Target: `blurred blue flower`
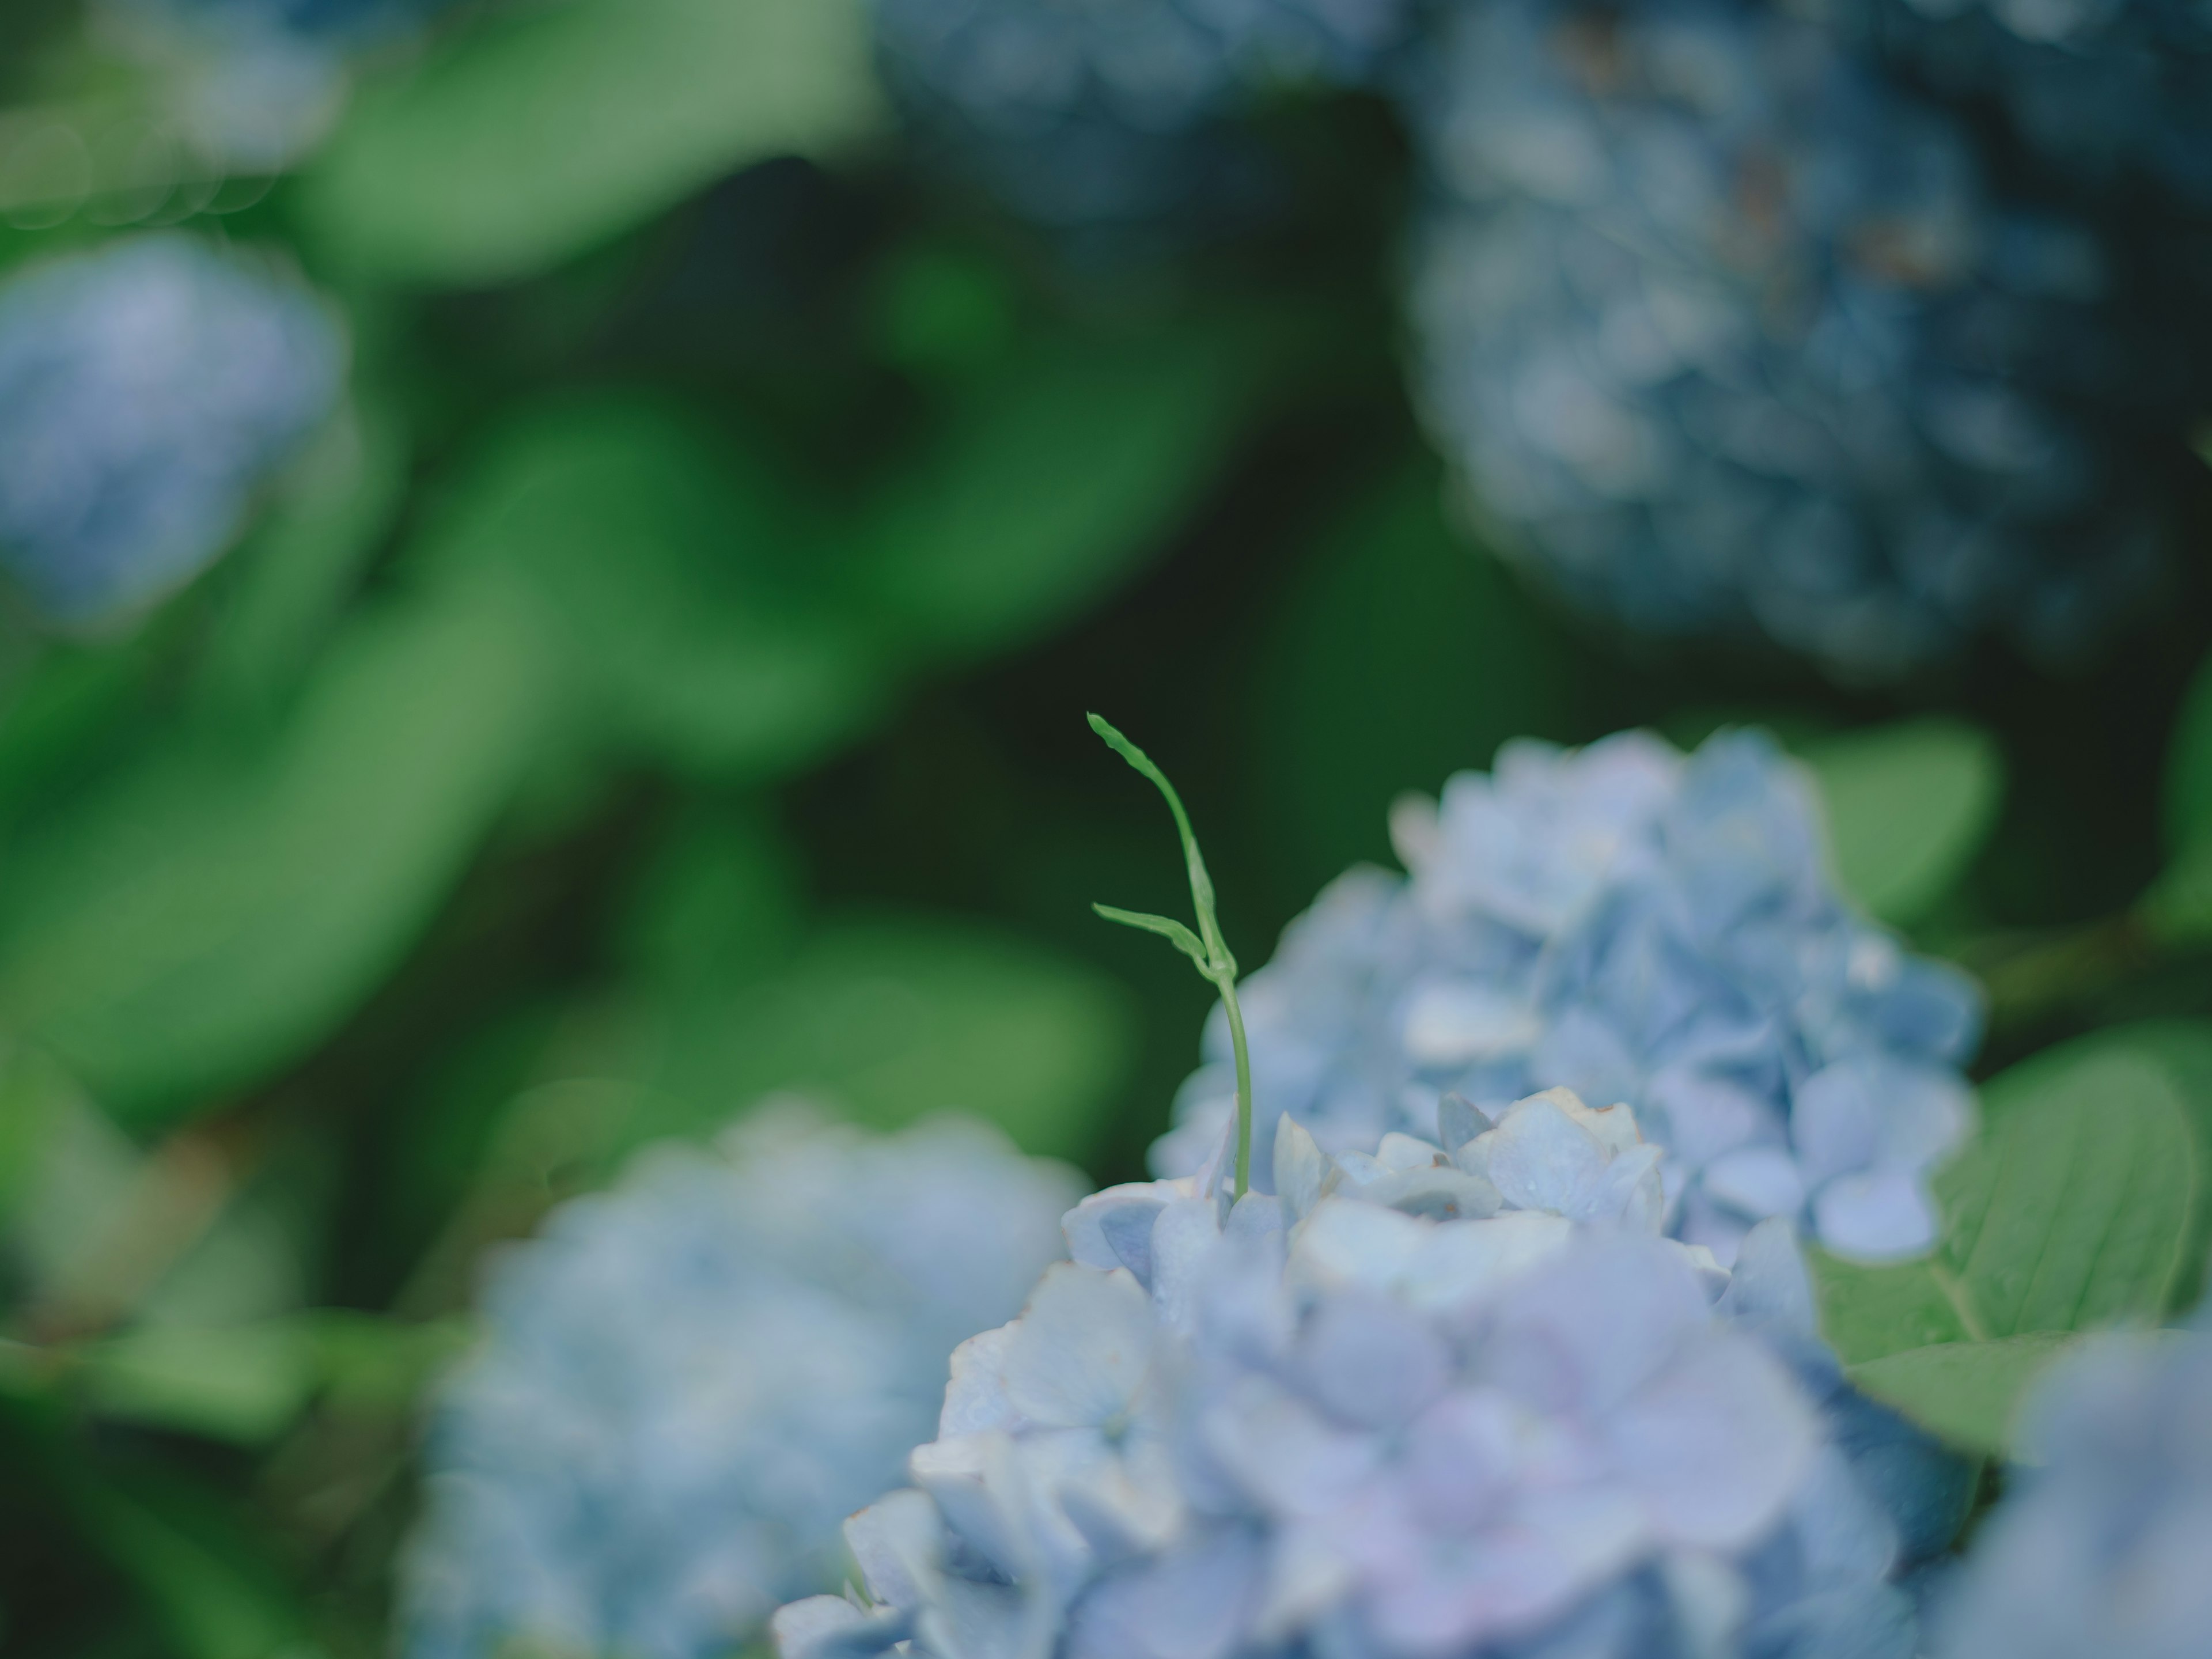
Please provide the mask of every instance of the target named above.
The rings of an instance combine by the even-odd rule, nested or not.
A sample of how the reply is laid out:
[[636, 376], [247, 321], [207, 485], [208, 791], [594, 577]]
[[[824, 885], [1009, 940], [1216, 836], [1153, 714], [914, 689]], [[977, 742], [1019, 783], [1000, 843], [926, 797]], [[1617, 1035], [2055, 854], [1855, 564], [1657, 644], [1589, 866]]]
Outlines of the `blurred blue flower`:
[[925, 147], [981, 182], [1020, 214], [1042, 223], [1076, 228], [1149, 217], [1234, 187], [1242, 157], [1213, 140], [1206, 129], [1259, 87], [1278, 82], [1364, 83], [1406, 31], [1407, 0], [874, 0], [878, 35], [890, 80], [915, 118]]
[[269, 174], [287, 169], [327, 133], [343, 112], [349, 88], [349, 61], [364, 52], [406, 39], [454, 0], [94, 0], [102, 36], [152, 70], [167, 102], [203, 165], [222, 174]]
[[[909, 1459], [915, 1486], [854, 1517], [847, 1534], [872, 1600], [817, 1599], [783, 1609], [775, 1622], [785, 1659], [879, 1652], [901, 1640], [929, 1659], [1321, 1659], [1321, 1656], [1620, 1659], [1698, 1654], [1714, 1659], [1910, 1659], [1915, 1632], [1911, 1604], [1890, 1583], [1904, 1540], [1763, 1330], [1714, 1310], [1711, 1260], [1620, 1218], [1583, 1224], [1538, 1207], [1437, 1214], [1431, 1189], [1376, 1202], [1343, 1158], [1316, 1183], [1322, 1154], [1294, 1125], [1277, 1146], [1277, 1196], [1252, 1193], [1226, 1210], [1213, 1173], [1098, 1194], [1067, 1218], [1073, 1262], [1050, 1269], [1016, 1322], [970, 1340], [956, 1356], [938, 1438]], [[1571, 1130], [1617, 1158], [1634, 1147], [1634, 1126], [1562, 1096], [1500, 1115], [1486, 1136], [1521, 1121], [1547, 1139]], [[1785, 1282], [1741, 1291], [1764, 1324], [1786, 1320], [1803, 1283], [1785, 1224], [1772, 1223], [1747, 1251], [1747, 1279], [1779, 1263]], [[1514, 1158], [1497, 1141], [1474, 1159], [1429, 1147], [1438, 1174]], [[1419, 1169], [1410, 1145], [1399, 1145], [1401, 1175]]]
[[[1625, 732], [1577, 751], [1519, 741], [1501, 749], [1494, 773], [1455, 775], [1436, 803], [1408, 799], [1393, 815], [1394, 836], [1409, 877], [1356, 868], [1330, 885], [1243, 988], [1260, 1149], [1283, 1114], [1297, 1118], [1328, 1150], [1371, 1152], [1382, 1134], [1433, 1125], [1440, 1096], [1455, 1094], [1486, 1110], [1553, 1085], [1600, 1102], [1626, 1102], [1664, 1157], [1669, 1229], [1729, 1261], [1745, 1231], [1766, 1216], [1797, 1217], [1831, 1249], [1867, 1259], [1915, 1254], [1936, 1237], [1926, 1176], [1969, 1128], [1972, 1096], [1958, 1068], [1978, 1036], [1978, 996], [1963, 974], [1911, 952], [1847, 903], [1828, 871], [1820, 810], [1808, 778], [1764, 736], [1732, 731], [1686, 757], [1650, 733]], [[1168, 1174], [1194, 1169], [1221, 1136], [1235, 1101], [1225, 1026], [1218, 1012], [1206, 1036], [1208, 1062], [1183, 1085], [1175, 1128], [1154, 1147], [1154, 1167]]]
[[1886, 59], [1917, 75], [1948, 98], [1996, 100], [2041, 165], [2100, 188], [2147, 178], [2185, 205], [2212, 210], [2212, 12], [2194, 0], [1962, 0], [1953, 5], [1919, 0], [1831, 0], [1839, 21], [1871, 39]]
[[341, 329], [307, 289], [279, 271], [180, 234], [142, 237], [30, 268], [0, 287], [0, 562], [50, 617], [69, 624], [94, 623], [149, 604], [191, 578], [226, 550], [243, 526], [257, 490], [334, 408], [343, 389], [345, 348]]
[[2024, 1420], [2024, 1438], [2036, 1465], [2013, 1470], [2012, 1489], [1978, 1530], [1964, 1568], [1937, 1605], [1931, 1654], [1941, 1659], [2197, 1659], [2212, 1650], [2212, 1329], [2202, 1316], [2194, 1331], [2095, 1339], [2089, 1351], [2063, 1364], [2037, 1389]]
[[486, 1291], [487, 1338], [441, 1401], [427, 1447], [428, 1513], [404, 1561], [403, 1636], [410, 1659], [481, 1659], [507, 1651], [656, 1659], [708, 1659], [740, 1645], [780, 1601], [837, 1582], [842, 1518], [898, 1482], [905, 1451], [930, 1431], [956, 1344], [1006, 1319], [1060, 1248], [1057, 1218], [1078, 1190], [1070, 1170], [1022, 1157], [995, 1132], [959, 1119], [936, 1120], [890, 1138], [872, 1138], [769, 1107], [738, 1127], [720, 1155], [663, 1148], [647, 1154], [617, 1191], [574, 1201], [496, 1266]]
[[1411, 262], [1419, 395], [1439, 445], [1461, 467], [1499, 546], [1585, 608], [1636, 630], [1672, 636], [1757, 629], [1849, 682], [1894, 679], [1991, 632], [2044, 660], [2080, 658], [2140, 604], [2161, 563], [2189, 398], [2171, 338], [2124, 302], [2113, 252], [2086, 225], [1995, 198], [1960, 120], [1882, 80], [1820, 26], [1738, 0], [1656, 0], [1623, 9], [1575, 0], [1474, 0], [1455, 9], [1407, 94], [1432, 185]]

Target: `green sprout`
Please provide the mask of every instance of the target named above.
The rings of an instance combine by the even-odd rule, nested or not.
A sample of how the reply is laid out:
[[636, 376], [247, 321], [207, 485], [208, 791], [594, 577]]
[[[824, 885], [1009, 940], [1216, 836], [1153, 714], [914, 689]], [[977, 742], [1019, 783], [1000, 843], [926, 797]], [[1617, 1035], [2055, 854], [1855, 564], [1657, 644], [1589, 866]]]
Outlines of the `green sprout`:
[[1222, 937], [1216, 914], [1214, 890], [1188, 817], [1174, 787], [1147, 756], [1095, 712], [1087, 716], [1090, 726], [1118, 755], [1159, 789], [1173, 813], [1183, 848], [1200, 934], [1171, 918], [1093, 903], [1094, 910], [1107, 920], [1162, 935], [1185, 954], [1220, 994], [1231, 1035], [1237, 1082], [1237, 1149], [1232, 1198], [1249, 1191], [1253, 1133], [1251, 1079], [1248, 1045], [1237, 993], [1237, 965]]

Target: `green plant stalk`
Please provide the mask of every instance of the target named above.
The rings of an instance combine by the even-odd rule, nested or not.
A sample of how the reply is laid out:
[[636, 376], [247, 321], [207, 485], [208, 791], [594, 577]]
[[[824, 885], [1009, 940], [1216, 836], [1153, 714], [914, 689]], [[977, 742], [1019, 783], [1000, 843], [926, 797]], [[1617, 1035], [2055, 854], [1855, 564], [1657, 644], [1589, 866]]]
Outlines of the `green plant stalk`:
[[1254, 1134], [1252, 1103], [1253, 1098], [1248, 1044], [1232, 975], [1218, 981], [1232, 1039], [1237, 1089], [1237, 1149], [1232, 1198], [1238, 1198], [1250, 1189], [1250, 1167]]
[[1237, 1082], [1237, 1146], [1231, 1196], [1237, 1199], [1249, 1191], [1253, 1134], [1251, 1079], [1248, 1043], [1237, 993], [1237, 964], [1220, 933], [1212, 885], [1186, 811], [1171, 783], [1146, 754], [1095, 712], [1087, 716], [1090, 726], [1121, 757], [1159, 789], [1171, 810], [1182, 842], [1200, 933], [1170, 918], [1094, 903], [1093, 909], [1108, 920], [1163, 935], [1188, 957], [1221, 996], [1231, 1035]]

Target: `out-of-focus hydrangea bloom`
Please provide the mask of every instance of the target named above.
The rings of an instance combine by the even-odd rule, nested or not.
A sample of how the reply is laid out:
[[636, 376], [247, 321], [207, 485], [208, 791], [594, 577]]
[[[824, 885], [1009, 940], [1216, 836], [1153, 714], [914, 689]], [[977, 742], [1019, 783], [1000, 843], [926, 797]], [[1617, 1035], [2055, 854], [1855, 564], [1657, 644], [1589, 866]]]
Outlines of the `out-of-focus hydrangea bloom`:
[[2212, 1652], [2212, 1322], [2200, 1316], [2196, 1330], [2104, 1339], [2053, 1372], [2032, 1400], [2024, 1424], [2026, 1442], [2039, 1467], [2015, 1468], [2013, 1489], [1978, 1532], [1964, 1570], [1939, 1605], [1931, 1652], [1939, 1659], [2192, 1659]]
[[1849, 682], [1890, 680], [1995, 633], [2041, 659], [2079, 659], [2139, 605], [2161, 563], [2190, 392], [2171, 338], [2143, 325], [2112, 249], [2087, 225], [1996, 200], [1958, 118], [1887, 82], [1822, 27], [1740, 0], [1655, 0], [1621, 9], [1575, 0], [1484, 0], [1456, 9], [1409, 100], [1433, 185], [1411, 264], [1419, 393], [1437, 441], [1462, 469], [1500, 548], [1582, 606], [1632, 629], [1670, 637], [1759, 631]]
[[257, 489], [333, 409], [342, 392], [346, 348], [339, 327], [307, 289], [271, 269], [179, 234], [143, 237], [31, 268], [0, 288], [0, 563], [54, 620], [87, 624], [143, 606], [193, 577], [226, 550], [241, 529]]
[[1868, 32], [1885, 57], [1952, 99], [1996, 98], [2040, 164], [2100, 187], [2145, 178], [2186, 205], [2212, 210], [2212, 12], [2197, 0], [1834, 0], [1841, 21]]
[[1258, 87], [1279, 81], [1360, 84], [1405, 33], [1408, 0], [875, 0], [878, 34], [890, 79], [919, 124], [925, 140], [1026, 216], [1048, 224], [1083, 227], [1154, 216], [1206, 195], [1237, 167], [1235, 154], [1205, 140], [1204, 130]]
[[289, 167], [325, 135], [342, 112], [349, 88], [348, 60], [366, 50], [404, 39], [453, 0], [94, 0], [100, 35], [153, 70], [204, 163], [240, 175], [274, 173]]
[[[1820, 811], [1808, 778], [1761, 734], [1729, 731], [1686, 757], [1648, 732], [1621, 733], [1577, 751], [1521, 741], [1501, 749], [1494, 773], [1455, 775], [1437, 803], [1401, 803], [1392, 824], [1406, 878], [1362, 867], [1339, 878], [1285, 933], [1275, 957], [1243, 988], [1260, 1148], [1284, 1113], [1297, 1118], [1331, 1151], [1372, 1149], [1382, 1134], [1432, 1123], [1440, 1094], [1492, 1106], [1560, 1085], [1592, 1101], [1626, 1102], [1664, 1158], [1669, 1230], [1729, 1261], [1744, 1231], [1765, 1217], [1797, 1217], [1829, 1247], [1866, 1259], [1912, 1255], [1933, 1243], [1936, 1218], [1925, 1178], [1970, 1127], [1972, 1097], [1957, 1067], [1978, 1036], [1978, 997], [1957, 969], [1914, 956], [1842, 898], [1829, 872]], [[1204, 1066], [1178, 1097], [1176, 1127], [1154, 1147], [1154, 1168], [1168, 1175], [1195, 1168], [1220, 1135], [1235, 1104], [1225, 1025], [1216, 1011]]]
[[1656, 1237], [1656, 1197], [1631, 1116], [1556, 1095], [1444, 1127], [1445, 1147], [1394, 1135], [1376, 1156], [1327, 1158], [1292, 1121], [1276, 1141], [1274, 1195], [1254, 1193], [1227, 1206], [1213, 1173], [1098, 1194], [1067, 1218], [1073, 1262], [1051, 1269], [1016, 1322], [970, 1340], [956, 1356], [938, 1438], [911, 1455], [914, 1486], [854, 1517], [847, 1534], [872, 1602], [822, 1597], [782, 1609], [775, 1626], [786, 1659], [904, 1650], [933, 1659], [1640, 1658], [1698, 1655], [1712, 1659], [1910, 1659], [1912, 1609], [1890, 1581], [1905, 1547], [1899, 1526], [1828, 1431], [1820, 1406], [1763, 1334], [1808, 1302], [1785, 1223], [1762, 1231], [1728, 1293], [1755, 1313], [1740, 1327], [1710, 1298], [1726, 1275], [1702, 1251]]
[[427, 1516], [405, 1560], [403, 1638], [410, 1659], [485, 1659], [505, 1653], [704, 1659], [736, 1650], [780, 1601], [837, 1582], [842, 1517], [899, 1482], [905, 1452], [931, 1431], [956, 1345], [1010, 1316], [1060, 1247], [1058, 1217], [1079, 1189], [1071, 1170], [1022, 1157], [995, 1132], [960, 1119], [935, 1120], [890, 1138], [872, 1138], [770, 1108], [732, 1132], [720, 1155], [663, 1148], [647, 1154], [617, 1191], [574, 1201], [495, 1267], [484, 1301], [489, 1329], [480, 1350], [444, 1395], [428, 1439]]

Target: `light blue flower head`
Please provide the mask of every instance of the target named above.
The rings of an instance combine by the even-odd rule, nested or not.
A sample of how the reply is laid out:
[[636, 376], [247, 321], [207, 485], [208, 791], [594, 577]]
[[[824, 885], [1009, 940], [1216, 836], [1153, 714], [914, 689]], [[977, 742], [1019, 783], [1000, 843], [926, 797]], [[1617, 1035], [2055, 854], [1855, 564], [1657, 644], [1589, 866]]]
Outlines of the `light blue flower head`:
[[0, 562], [48, 617], [68, 624], [91, 624], [148, 605], [191, 578], [226, 550], [243, 526], [256, 492], [333, 408], [342, 391], [346, 352], [339, 327], [305, 289], [273, 270], [181, 234], [142, 237], [32, 268], [0, 287]]
[[2023, 1427], [2034, 1466], [2015, 1468], [2012, 1490], [1981, 1528], [1960, 1577], [1940, 1601], [1934, 1620], [1936, 1659], [2197, 1659], [2212, 1650], [2212, 1319], [2200, 1314], [2195, 1330], [2102, 1339], [2053, 1372], [2033, 1399]]
[[1394, 1134], [1377, 1156], [1328, 1156], [1291, 1120], [1275, 1140], [1275, 1195], [1250, 1193], [1230, 1208], [1216, 1172], [1097, 1194], [1066, 1218], [1073, 1261], [1049, 1270], [1019, 1319], [958, 1351], [937, 1439], [911, 1455], [913, 1486], [854, 1516], [847, 1531], [869, 1599], [818, 1597], [780, 1611], [775, 1626], [785, 1659], [839, 1659], [896, 1648], [920, 1659], [1908, 1659], [1914, 1634], [1909, 1604], [1888, 1583], [1905, 1547], [1895, 1520], [1857, 1474], [1768, 1328], [1811, 1342], [1797, 1319], [1807, 1297], [1785, 1223], [1755, 1231], [1736, 1283], [1703, 1249], [1658, 1237], [1656, 1172], [1624, 1108], [1595, 1113], [1563, 1092], [1445, 1123], [1443, 1144]]
[[443, 1396], [428, 1439], [427, 1515], [404, 1561], [402, 1626], [409, 1659], [481, 1659], [507, 1651], [641, 1659], [709, 1659], [741, 1645], [781, 1601], [836, 1582], [841, 1520], [899, 1480], [905, 1452], [931, 1431], [956, 1345], [1007, 1318], [1060, 1247], [1057, 1218], [1079, 1190], [1070, 1170], [1019, 1155], [995, 1130], [945, 1118], [882, 1139], [771, 1108], [741, 1123], [718, 1154], [665, 1148], [646, 1154], [617, 1190], [572, 1202], [495, 1267], [485, 1295], [486, 1334], [479, 1351]]
[[[1686, 757], [1650, 733], [1626, 732], [1577, 750], [1522, 740], [1500, 750], [1494, 772], [1454, 776], [1437, 803], [1402, 802], [1392, 826], [1407, 877], [1360, 867], [1340, 878], [1285, 933], [1275, 958], [1243, 987], [1261, 1149], [1279, 1115], [1292, 1115], [1329, 1151], [1372, 1151], [1382, 1134], [1432, 1125], [1439, 1096], [1455, 1093], [1485, 1111], [1553, 1085], [1596, 1102], [1626, 1102], [1663, 1157], [1668, 1229], [1729, 1261], [1744, 1232], [1765, 1217], [1795, 1217], [1831, 1249], [1867, 1259], [1911, 1255], [1933, 1242], [1936, 1218], [1925, 1177], [1969, 1128], [1972, 1098], [1958, 1067], [1978, 1035], [1979, 1000], [1961, 973], [1911, 952], [1848, 904], [1829, 872], [1820, 810], [1808, 779], [1763, 735], [1731, 731]], [[1219, 1018], [1207, 1031], [1207, 1062], [1182, 1090], [1176, 1127], [1153, 1148], [1153, 1166], [1165, 1175], [1193, 1170], [1221, 1134], [1234, 1098]]]
[[878, 36], [889, 75], [931, 146], [943, 149], [1030, 218], [1072, 226], [1156, 212], [1206, 188], [1200, 175], [1229, 163], [1221, 151], [1191, 138], [1261, 85], [1282, 81], [1359, 84], [1405, 33], [1407, 0], [1089, 0], [1041, 4], [1035, 0], [875, 0]]

